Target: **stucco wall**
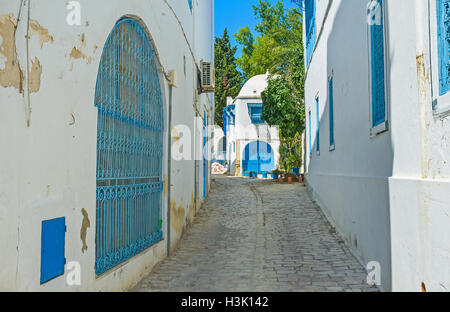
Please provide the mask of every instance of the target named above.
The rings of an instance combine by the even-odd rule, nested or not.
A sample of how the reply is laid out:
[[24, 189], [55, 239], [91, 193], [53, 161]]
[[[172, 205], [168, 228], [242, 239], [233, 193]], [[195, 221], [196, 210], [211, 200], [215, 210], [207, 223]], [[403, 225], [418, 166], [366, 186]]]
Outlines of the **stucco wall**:
[[[160, 260], [166, 255], [166, 239], [117, 268], [96, 279], [94, 269], [95, 258], [96, 172], [97, 111], [94, 105], [95, 86], [100, 59], [105, 42], [116, 21], [125, 15], [136, 16], [148, 30], [164, 70], [177, 70], [179, 87], [173, 89], [173, 125], [182, 124], [192, 129], [194, 149], [201, 149], [201, 124], [195, 122], [196, 108], [200, 117], [207, 109], [209, 117], [214, 115], [212, 95], [195, 95], [197, 69], [200, 59], [213, 62], [212, 42], [213, 1], [193, 2], [198, 21], [196, 27], [186, 1], [169, 1], [173, 11], [164, 0], [149, 1], [129, 0], [90, 1], [81, 0], [81, 26], [69, 26], [66, 22], [67, 11], [64, 3], [56, 4], [51, 0], [31, 1], [30, 18], [39, 27], [26, 44], [27, 7], [23, 7], [14, 42], [2, 43], [15, 46], [22, 70], [27, 68], [27, 58], [30, 62], [30, 90], [37, 89], [28, 96], [26, 80], [24, 90], [19, 86], [0, 87], [0, 142], [5, 148], [0, 154], [0, 242], [2, 250], [0, 277], [0, 290], [57, 290], [61, 291], [92, 290], [122, 290], [132, 286]], [[78, 287], [67, 287], [64, 276], [40, 286], [40, 221], [62, 216], [67, 217], [66, 256], [68, 262], [77, 261], [81, 264], [82, 284]], [[176, 244], [194, 208], [194, 160], [172, 161], [172, 244]], [[0, 0], [0, 18], [13, 21], [17, 19], [20, 1]], [[83, 208], [87, 211], [91, 226], [87, 231], [86, 242], [89, 249], [82, 254], [80, 234], [83, 217], [81, 212]], [[166, 123], [165, 138], [167, 134], [168, 85], [160, 71]], [[165, 187], [162, 213], [166, 230], [167, 152], [163, 159]], [[32, 62], [37, 65], [38, 74], [33, 76]], [[5, 30], [6, 24], [0, 22], [0, 31]], [[163, 150], [167, 150], [166, 138]], [[199, 165], [199, 177], [203, 174]], [[29, 106], [32, 113], [26, 114]], [[197, 33], [195, 28], [203, 30]]]
[[[369, 60], [367, 24], [366, 19], [367, 1], [360, 0], [330, 1], [329, 6], [324, 4], [329, 1], [318, 1], [318, 40], [307, 75], [305, 90], [307, 119], [306, 144], [306, 159], [307, 183], [326, 214], [335, 225], [364, 265], [370, 261], [379, 261], [382, 267], [382, 290], [422, 290], [422, 281], [427, 290], [449, 290], [450, 275], [446, 274], [449, 268], [450, 240], [446, 228], [450, 198], [442, 196], [449, 186], [448, 164], [449, 124], [446, 115], [435, 113], [432, 108], [437, 93], [433, 91], [433, 59], [433, 44], [428, 35], [433, 24], [433, 16], [428, 10], [429, 3], [434, 5], [435, 1], [384, 1], [386, 8], [386, 47], [387, 97], [389, 128], [387, 132], [374, 137], [370, 136]], [[329, 122], [328, 77], [333, 74], [335, 150], [329, 151]], [[316, 152], [316, 95], [320, 101], [320, 156]], [[308, 111], [312, 112], [311, 143], [309, 141]], [[322, 30], [320, 22], [327, 13], [327, 17]], [[309, 155], [309, 143], [312, 144], [312, 155]]]

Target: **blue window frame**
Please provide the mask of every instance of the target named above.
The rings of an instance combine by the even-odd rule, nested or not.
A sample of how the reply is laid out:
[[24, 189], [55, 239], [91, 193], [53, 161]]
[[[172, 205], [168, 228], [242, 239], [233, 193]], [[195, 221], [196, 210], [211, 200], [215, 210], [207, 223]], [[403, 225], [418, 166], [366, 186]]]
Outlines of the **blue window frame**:
[[312, 154], [312, 120], [311, 111], [309, 111], [309, 152], [311, 156]]
[[334, 127], [334, 104], [333, 85], [333, 77], [332, 75], [329, 79], [329, 120], [330, 140], [330, 151], [333, 151], [335, 148]]
[[265, 122], [261, 119], [262, 111], [262, 103], [249, 103], [248, 105], [248, 109], [252, 124], [261, 124]]
[[450, 89], [450, 0], [437, 0], [437, 19], [438, 49], [439, 75], [439, 95], [441, 96], [447, 93]]
[[304, 14], [306, 31], [306, 67], [309, 64], [313, 51], [316, 40], [316, 7], [315, 0], [305, 0], [305, 10]]
[[316, 97], [316, 123], [317, 121], [316, 128], [316, 147], [317, 155], [320, 155], [320, 120], [319, 101], [319, 97]]
[[375, 131], [374, 135], [386, 130], [387, 112], [386, 107], [385, 62], [385, 48], [384, 31], [383, 0], [372, 0], [369, 11], [371, 23], [370, 24], [370, 45], [371, 75], [371, 118], [372, 128], [380, 128]]

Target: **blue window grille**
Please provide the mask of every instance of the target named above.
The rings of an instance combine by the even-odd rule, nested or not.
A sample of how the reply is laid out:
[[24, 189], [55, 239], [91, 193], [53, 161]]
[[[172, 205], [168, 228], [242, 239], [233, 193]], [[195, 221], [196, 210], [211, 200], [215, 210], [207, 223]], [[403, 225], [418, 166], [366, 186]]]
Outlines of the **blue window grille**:
[[371, 17], [372, 21], [370, 26], [371, 58], [371, 88], [372, 110], [372, 127], [382, 124], [386, 121], [386, 108], [385, 85], [385, 56], [384, 33], [383, 8], [383, 0], [374, 0], [375, 4]]
[[450, 89], [450, 0], [437, 0], [437, 16], [438, 50], [439, 72], [439, 93], [441, 96], [447, 93]]
[[162, 182], [163, 136], [164, 127], [163, 104], [155, 54], [145, 31], [137, 21], [128, 18], [118, 21], [107, 39], [101, 59], [96, 86], [95, 105], [98, 111], [97, 150], [97, 184], [96, 199], [97, 203], [96, 224], [96, 258], [95, 269], [97, 276], [143, 251], [163, 239], [161, 213], [163, 183]]
[[261, 124], [265, 122], [261, 119], [262, 111], [262, 103], [249, 103], [248, 105], [248, 109], [252, 124]]
[[316, 128], [316, 149], [318, 155], [320, 152], [320, 136], [319, 138], [320, 130], [320, 119], [319, 102], [319, 97], [317, 97], [316, 100], [316, 123], [317, 121]]
[[334, 104], [333, 85], [333, 77], [330, 77], [329, 82], [329, 115], [330, 145], [330, 150], [334, 150], [335, 148], [334, 128]]
[[41, 231], [41, 272], [40, 283], [43, 284], [55, 278], [64, 274], [64, 267], [66, 263], [65, 254], [65, 234], [66, 232], [65, 217], [43, 221]]
[[305, 10], [304, 14], [306, 31], [306, 67], [309, 64], [314, 48], [316, 41], [316, 7], [315, 0], [305, 0]]
[[309, 111], [309, 152], [311, 156], [312, 154], [312, 120], [311, 111]]

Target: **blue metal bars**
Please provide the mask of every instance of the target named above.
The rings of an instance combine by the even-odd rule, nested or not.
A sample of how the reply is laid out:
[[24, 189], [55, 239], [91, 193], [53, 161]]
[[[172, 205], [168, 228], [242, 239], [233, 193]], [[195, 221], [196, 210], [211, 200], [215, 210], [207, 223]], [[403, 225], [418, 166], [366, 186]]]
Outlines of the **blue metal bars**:
[[97, 185], [96, 200], [97, 204], [96, 227], [96, 274], [99, 275], [146, 249], [163, 238], [162, 230], [161, 211], [163, 185], [162, 179], [163, 139], [164, 124], [162, 96], [158, 74], [155, 55], [147, 35], [140, 24], [134, 20], [126, 18], [119, 21], [109, 36], [102, 55], [97, 81], [95, 100], [95, 105], [98, 109], [97, 153]]

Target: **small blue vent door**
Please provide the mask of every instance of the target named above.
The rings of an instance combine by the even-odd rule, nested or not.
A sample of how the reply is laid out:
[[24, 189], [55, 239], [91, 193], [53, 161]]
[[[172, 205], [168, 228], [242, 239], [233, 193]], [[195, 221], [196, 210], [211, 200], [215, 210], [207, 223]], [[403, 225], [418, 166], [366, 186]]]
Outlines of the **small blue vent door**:
[[65, 218], [63, 217], [42, 222], [41, 235], [41, 272], [40, 283], [42, 284], [47, 282], [52, 279], [64, 274], [64, 267], [66, 262], [65, 257], [65, 235], [66, 231]]

